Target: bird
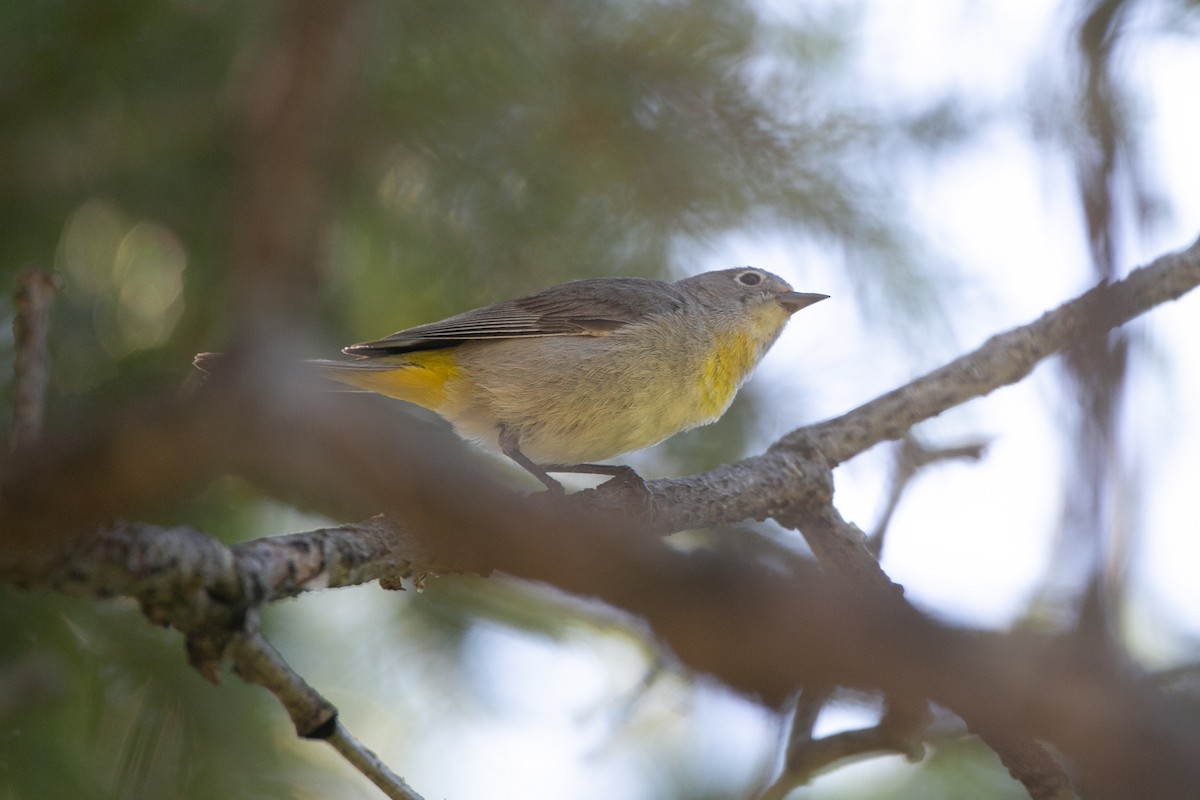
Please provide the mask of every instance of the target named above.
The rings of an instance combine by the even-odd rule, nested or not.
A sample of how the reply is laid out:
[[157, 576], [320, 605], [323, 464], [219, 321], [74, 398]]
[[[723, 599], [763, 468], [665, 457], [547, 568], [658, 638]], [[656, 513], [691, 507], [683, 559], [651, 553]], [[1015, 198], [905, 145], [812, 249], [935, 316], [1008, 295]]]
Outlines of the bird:
[[642, 483], [631, 467], [598, 463], [655, 444], [679, 432], [717, 421], [796, 311], [828, 298], [823, 294], [797, 292], [783, 279], [763, 269], [743, 267], [701, 273], [672, 282], [634, 277], [607, 277], [576, 280], [343, 348], [349, 359], [318, 359], [309, 361], [324, 377], [353, 388], [374, 392], [427, 408], [447, 420], [461, 437], [509, 457], [557, 495], [564, 487], [549, 473], [594, 473]]
[[[556, 495], [565, 491], [551, 473], [602, 474], [646, 490], [642, 477], [629, 467], [599, 462], [657, 444], [673, 435], [718, 420], [795, 313], [830, 296], [798, 291], [774, 273], [748, 266], [702, 273], [672, 282], [632, 277], [584, 278], [342, 348], [350, 360], [312, 359], [305, 362], [324, 378], [356, 390], [375, 392], [426, 408], [443, 417], [465, 439], [509, 457]], [[193, 363], [204, 372], [213, 372], [222, 354], [199, 353]]]

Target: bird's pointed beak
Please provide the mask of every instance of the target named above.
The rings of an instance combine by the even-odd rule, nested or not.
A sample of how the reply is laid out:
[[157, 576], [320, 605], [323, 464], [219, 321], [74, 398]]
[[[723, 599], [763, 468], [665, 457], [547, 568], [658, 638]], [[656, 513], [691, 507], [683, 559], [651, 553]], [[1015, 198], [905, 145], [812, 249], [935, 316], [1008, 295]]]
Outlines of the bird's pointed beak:
[[782, 292], [775, 297], [779, 303], [790, 313], [795, 313], [801, 309], [821, 301], [821, 300], [828, 299], [829, 295], [814, 293], [804, 293], [792, 291]]

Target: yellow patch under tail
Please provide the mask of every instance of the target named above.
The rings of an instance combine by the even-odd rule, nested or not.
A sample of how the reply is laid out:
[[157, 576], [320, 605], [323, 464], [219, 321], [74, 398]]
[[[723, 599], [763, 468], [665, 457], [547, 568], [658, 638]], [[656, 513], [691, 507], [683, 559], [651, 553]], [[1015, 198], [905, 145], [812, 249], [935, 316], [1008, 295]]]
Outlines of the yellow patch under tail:
[[320, 366], [327, 377], [348, 385], [412, 403], [437, 412], [445, 399], [446, 383], [461, 372], [452, 350], [434, 350], [406, 354], [393, 362], [389, 359], [369, 359], [361, 361], [333, 362], [322, 362]]

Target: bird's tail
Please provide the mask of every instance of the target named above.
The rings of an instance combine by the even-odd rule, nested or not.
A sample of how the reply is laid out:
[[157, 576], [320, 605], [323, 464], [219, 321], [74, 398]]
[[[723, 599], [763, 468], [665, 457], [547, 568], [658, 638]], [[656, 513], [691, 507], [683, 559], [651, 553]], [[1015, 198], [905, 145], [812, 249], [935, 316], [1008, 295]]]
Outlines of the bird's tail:
[[306, 363], [316, 368], [323, 377], [360, 390], [371, 391], [437, 411], [444, 401], [447, 382], [460, 373], [452, 355], [444, 352], [427, 351], [408, 354], [401, 360], [366, 359], [346, 361], [336, 360], [311, 360]]
[[[460, 370], [452, 354], [445, 351], [424, 351], [387, 359], [330, 360], [318, 359], [304, 361], [305, 365], [312, 368], [318, 376], [352, 390], [375, 392], [437, 411], [444, 399], [447, 381], [459, 374]], [[227, 355], [221, 353], [198, 353], [193, 360], [194, 367], [207, 374], [213, 374], [219, 371]]]

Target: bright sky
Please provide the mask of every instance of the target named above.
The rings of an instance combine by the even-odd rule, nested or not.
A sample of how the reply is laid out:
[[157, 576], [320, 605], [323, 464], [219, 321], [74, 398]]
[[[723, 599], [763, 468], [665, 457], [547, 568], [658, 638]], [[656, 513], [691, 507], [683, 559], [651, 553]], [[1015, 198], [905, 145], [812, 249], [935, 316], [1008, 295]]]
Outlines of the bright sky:
[[[353, 676], [303, 662], [305, 647], [283, 648], [312, 682], [330, 693], [351, 726], [427, 797], [640, 798], [627, 767], [645, 768], [638, 742], [702, 756], [712, 775], [696, 775], [697, 784], [756, 774], [776, 732], [770, 715], [719, 690], [689, 693], [666, 677], [639, 691], [641, 651], [622, 637], [542, 641], [484, 625], [464, 645], [486, 662], [496, 680], [476, 689], [497, 710], [495, 717], [463, 719], [460, 729], [412, 741], [413, 699], [412, 669], [392, 669], [396, 644], [354, 634], [396, 625], [395, 613], [380, 606], [375, 586], [331, 593], [292, 605], [308, 624], [324, 619], [355, 665]], [[951, 265], [965, 288], [946, 312], [953, 338], [934, 352], [914, 352], [910, 341], [880, 346], [881, 331], [860, 319], [839, 257], [784, 238], [731, 238], [695, 270], [752, 264], [777, 271], [802, 290], [827, 292], [834, 298], [798, 314], [755, 378], [781, 398], [764, 421], [764, 442], [794, 427], [845, 411], [977, 345], [993, 333], [1028, 321], [1086, 289], [1088, 270], [1076, 204], [1065, 168], [1032, 150], [1022, 129], [998, 125], [967, 150], [912, 178], [911, 211], [940, 263]], [[983, 463], [934, 467], [910, 489], [893, 523], [884, 566], [918, 604], [967, 625], [1004, 626], [1023, 609], [1045, 575], [1058, 521], [1064, 459], [1059, 432], [1065, 401], [1054, 368], [1042, 368], [1030, 380], [946, 415], [921, 431], [934, 445], [983, 436], [993, 442]], [[1200, 636], [1200, 593], [1195, 589], [1200, 540], [1192, 499], [1200, 453], [1200, 400], [1200, 296], [1191, 296], [1138, 324], [1151, 358], [1134, 366], [1126, 444], [1142, 470], [1135, 620], [1145, 656], [1165, 663], [1188, 656], [1182, 635]], [[862, 82], [881, 100], [902, 104], [960, 91], [983, 107], [1013, 108], [1024, 101], [1036, 58], [1062, 37], [1063, 14], [1056, 4], [991, 0], [870, 0], [862, 4], [869, 24], [860, 50]], [[1173, 221], [1127, 247], [1125, 270], [1200, 235], [1200, 150], [1200, 51], [1192, 40], [1161, 37], [1122, 62], [1144, 97], [1152, 165], [1174, 212]], [[845, 516], [869, 529], [887, 484], [889, 453], [878, 448], [838, 471], [837, 504]], [[887, 759], [836, 771], [804, 792], [805, 798], [828, 797], [855, 779], [880, 780], [897, 760]], [[790, 386], [801, 389], [806, 404], [788, 405]], [[632, 705], [614, 720], [613, 699]], [[630, 738], [611, 738], [613, 725], [634, 733]], [[388, 714], [371, 714], [382, 702]]]

